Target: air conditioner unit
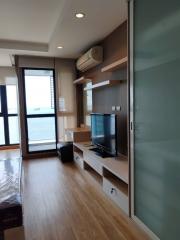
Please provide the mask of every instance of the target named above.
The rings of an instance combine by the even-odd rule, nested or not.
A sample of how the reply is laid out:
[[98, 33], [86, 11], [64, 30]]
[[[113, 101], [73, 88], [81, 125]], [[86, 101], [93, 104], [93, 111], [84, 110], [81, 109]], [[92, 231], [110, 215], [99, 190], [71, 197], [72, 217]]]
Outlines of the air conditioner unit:
[[77, 69], [83, 72], [84, 72], [89, 69], [101, 63], [102, 63], [103, 59], [103, 48], [100, 46], [96, 46], [92, 48], [77, 60], [76, 67], [77, 65]]

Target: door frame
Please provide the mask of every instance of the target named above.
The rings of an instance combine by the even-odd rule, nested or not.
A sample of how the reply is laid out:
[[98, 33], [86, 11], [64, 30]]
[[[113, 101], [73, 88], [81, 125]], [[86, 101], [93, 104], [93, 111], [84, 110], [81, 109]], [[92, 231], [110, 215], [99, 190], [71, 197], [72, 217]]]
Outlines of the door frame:
[[129, 74], [130, 90], [129, 88], [130, 96], [130, 102], [129, 106], [130, 110], [129, 109], [130, 119], [130, 167], [130, 185], [131, 185], [130, 189], [130, 193], [131, 217], [149, 236], [151, 239], [156, 240], [161, 240], [140, 220], [135, 214], [135, 196], [134, 198], [135, 192], [135, 187], [134, 170], [135, 150], [135, 143], [134, 139], [135, 133], [134, 110], [135, 109], [134, 102], [134, 12], [135, 0], [128, 0], [128, 11], [129, 27], [128, 25], [129, 39], [128, 43], [129, 51]]
[[[57, 117], [56, 100], [56, 85], [55, 70], [51, 68], [37, 68], [23, 67], [22, 70], [23, 95], [24, 107], [24, 117], [26, 141], [26, 152], [31, 155], [33, 154], [44, 153], [52, 153], [56, 151], [57, 150], [58, 134]], [[54, 105], [54, 114], [37, 114], [35, 115], [27, 114], [26, 97], [25, 80], [25, 70], [48, 70], [53, 72], [53, 81]], [[28, 128], [27, 119], [28, 119], [27, 115], [28, 115], [33, 118], [53, 117], [55, 118], [55, 142], [56, 148], [54, 149], [47, 150], [33, 151], [29, 151], [28, 136]]]

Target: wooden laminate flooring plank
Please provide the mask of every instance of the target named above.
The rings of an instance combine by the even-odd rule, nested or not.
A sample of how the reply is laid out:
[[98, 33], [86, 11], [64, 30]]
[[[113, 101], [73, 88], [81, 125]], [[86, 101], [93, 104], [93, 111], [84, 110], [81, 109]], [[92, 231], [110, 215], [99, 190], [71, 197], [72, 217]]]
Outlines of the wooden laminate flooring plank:
[[80, 171], [73, 163], [63, 164], [60, 162], [58, 158], [51, 158], [47, 159], [41, 159], [24, 161], [25, 176], [24, 191], [24, 214], [25, 224], [26, 240], [142, 240], [148, 239], [146, 235], [104, 194], [101, 187], [91, 176], [87, 171]]

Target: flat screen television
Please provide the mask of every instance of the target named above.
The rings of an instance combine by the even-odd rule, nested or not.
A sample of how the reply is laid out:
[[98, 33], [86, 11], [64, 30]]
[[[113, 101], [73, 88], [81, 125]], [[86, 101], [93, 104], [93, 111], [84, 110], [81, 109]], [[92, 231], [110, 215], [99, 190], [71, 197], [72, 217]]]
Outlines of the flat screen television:
[[91, 132], [92, 144], [98, 147], [94, 150], [98, 153], [103, 157], [116, 156], [117, 154], [117, 116], [114, 114], [108, 114], [92, 113], [91, 116]]

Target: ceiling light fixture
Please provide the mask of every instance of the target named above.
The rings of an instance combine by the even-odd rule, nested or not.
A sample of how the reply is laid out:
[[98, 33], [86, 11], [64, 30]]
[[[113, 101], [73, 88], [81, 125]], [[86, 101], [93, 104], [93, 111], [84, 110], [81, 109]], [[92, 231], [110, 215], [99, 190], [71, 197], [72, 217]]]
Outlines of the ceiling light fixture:
[[61, 49], [63, 48], [63, 46], [59, 46], [56, 48]]
[[81, 12], [77, 13], [76, 14], [76, 18], [80, 18], [78, 19], [83, 18], [85, 17], [85, 14]]

